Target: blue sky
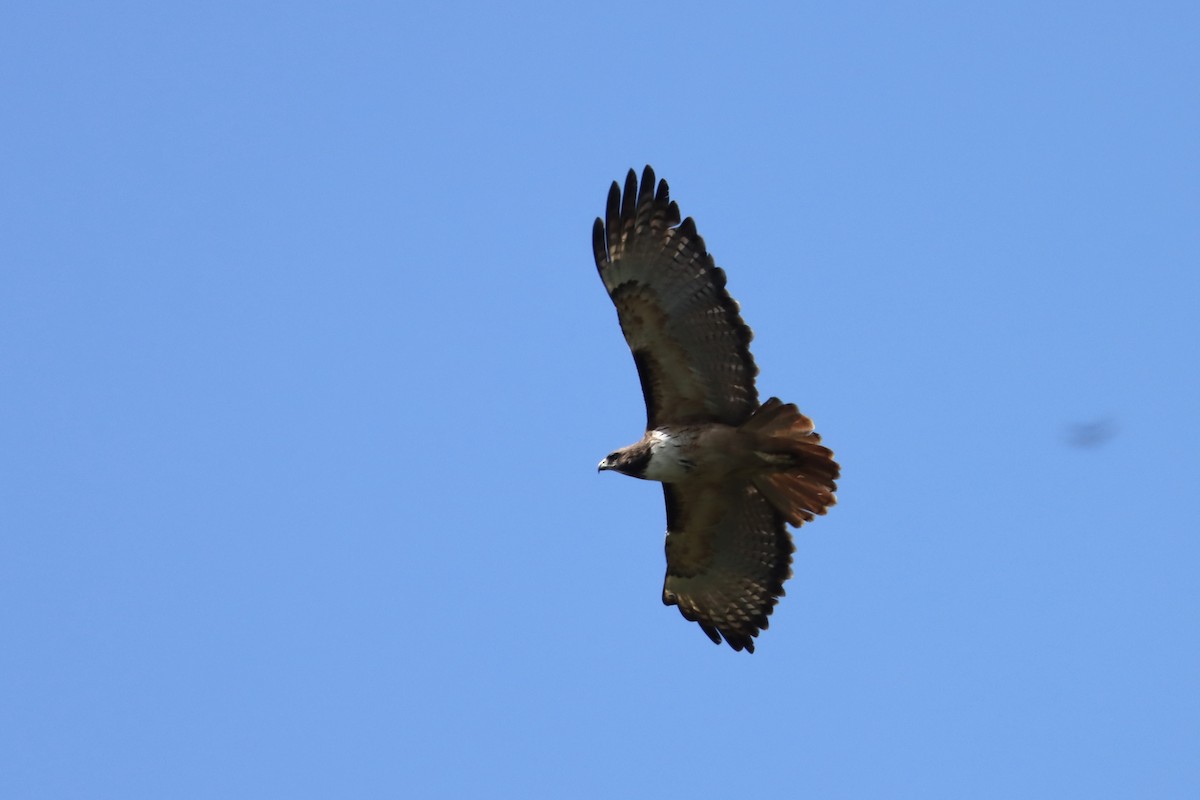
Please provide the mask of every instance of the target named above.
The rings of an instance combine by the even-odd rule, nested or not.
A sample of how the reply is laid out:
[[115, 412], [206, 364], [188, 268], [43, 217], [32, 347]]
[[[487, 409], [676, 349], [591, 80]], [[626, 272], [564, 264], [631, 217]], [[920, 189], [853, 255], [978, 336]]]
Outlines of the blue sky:
[[[600, 4], [85, 4], [19, 4], [0, 13], [0, 376], [0, 794], [6, 797], [864, 797], [1194, 797], [1200, 795], [1200, 547], [1195, 514], [1200, 395], [1200, 12], [1190, 3], [788, 4]], [[761, 392], [799, 403], [844, 466], [838, 507], [798, 533], [795, 575], [753, 657], [716, 647], [660, 600], [664, 516], [658, 487], [595, 470], [602, 455], [639, 437], [645, 416], [634, 367], [592, 263], [589, 234], [611, 181], [650, 162], [705, 238], [754, 332]], [[1114, 435], [1093, 448], [1071, 446], [1071, 426], [1104, 420]]]

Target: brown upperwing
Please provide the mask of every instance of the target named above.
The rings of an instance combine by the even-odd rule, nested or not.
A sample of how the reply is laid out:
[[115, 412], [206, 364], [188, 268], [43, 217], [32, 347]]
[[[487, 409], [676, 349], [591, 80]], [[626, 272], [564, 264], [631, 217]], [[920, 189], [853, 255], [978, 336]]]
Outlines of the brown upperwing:
[[610, 189], [605, 220], [596, 219], [593, 236], [594, 256], [601, 277], [617, 309], [620, 324], [636, 364], [647, 407], [647, 430], [661, 425], [713, 421], [736, 425], [747, 419], [759, 405], [754, 380], [758, 370], [748, 348], [753, 334], [740, 317], [738, 306], [725, 289], [725, 272], [715, 265], [690, 217], [681, 222], [678, 206], [670, 200], [667, 182], [660, 181], [655, 192], [655, 174], [648, 165], [644, 170], [640, 191], [634, 170], [628, 172], [623, 194], [615, 181]]

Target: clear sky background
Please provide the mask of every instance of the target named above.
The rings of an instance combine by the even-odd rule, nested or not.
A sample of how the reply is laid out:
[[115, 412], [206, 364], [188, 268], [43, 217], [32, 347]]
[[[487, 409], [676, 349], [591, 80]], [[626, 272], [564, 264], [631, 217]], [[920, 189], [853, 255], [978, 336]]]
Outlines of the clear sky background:
[[[8, 798], [646, 797], [1189, 798], [1200, 797], [1200, 466], [1200, 7], [1193, 3], [648, 4], [313, 3], [97, 4], [11, 3], [0, 18], [0, 796]], [[595, 471], [600, 457], [640, 436], [645, 414], [635, 369], [591, 260], [590, 231], [612, 181], [650, 162], [705, 238], [754, 332], [761, 392], [799, 403], [844, 465], [838, 507], [797, 534], [795, 576], [752, 657], [718, 646], [660, 602], [664, 513], [657, 486]], [[1105, 429], [1092, 447], [1072, 443], [1078, 425]]]

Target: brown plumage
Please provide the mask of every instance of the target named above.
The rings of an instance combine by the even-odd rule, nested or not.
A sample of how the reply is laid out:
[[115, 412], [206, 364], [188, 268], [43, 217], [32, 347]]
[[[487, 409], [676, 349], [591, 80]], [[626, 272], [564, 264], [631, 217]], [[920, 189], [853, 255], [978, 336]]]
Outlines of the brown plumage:
[[808, 418], [791, 405], [772, 397], [760, 406], [754, 380], [758, 370], [748, 348], [753, 336], [725, 288], [726, 275], [714, 262], [690, 218], [682, 220], [664, 180], [655, 185], [654, 171], [647, 165], [640, 185], [631, 169], [623, 190], [614, 182], [609, 193], [606, 218], [594, 223], [593, 246], [597, 268], [616, 308], [623, 333], [633, 353], [647, 407], [647, 427], [641, 441], [610, 454], [599, 467], [663, 483], [667, 512], [665, 603], [677, 605], [685, 618], [697, 622], [712, 641], [753, 652], [754, 638], [763, 629], [791, 571], [792, 541], [786, 525], [798, 526], [833, 506], [839, 469]]

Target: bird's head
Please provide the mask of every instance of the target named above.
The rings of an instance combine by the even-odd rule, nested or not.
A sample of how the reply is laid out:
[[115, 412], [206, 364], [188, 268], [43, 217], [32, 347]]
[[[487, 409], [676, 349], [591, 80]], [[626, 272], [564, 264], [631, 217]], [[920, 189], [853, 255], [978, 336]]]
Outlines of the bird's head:
[[650, 458], [650, 449], [647, 443], [643, 441], [620, 449], [609, 454], [598, 464], [598, 471], [610, 470], [634, 477], [643, 477]]

